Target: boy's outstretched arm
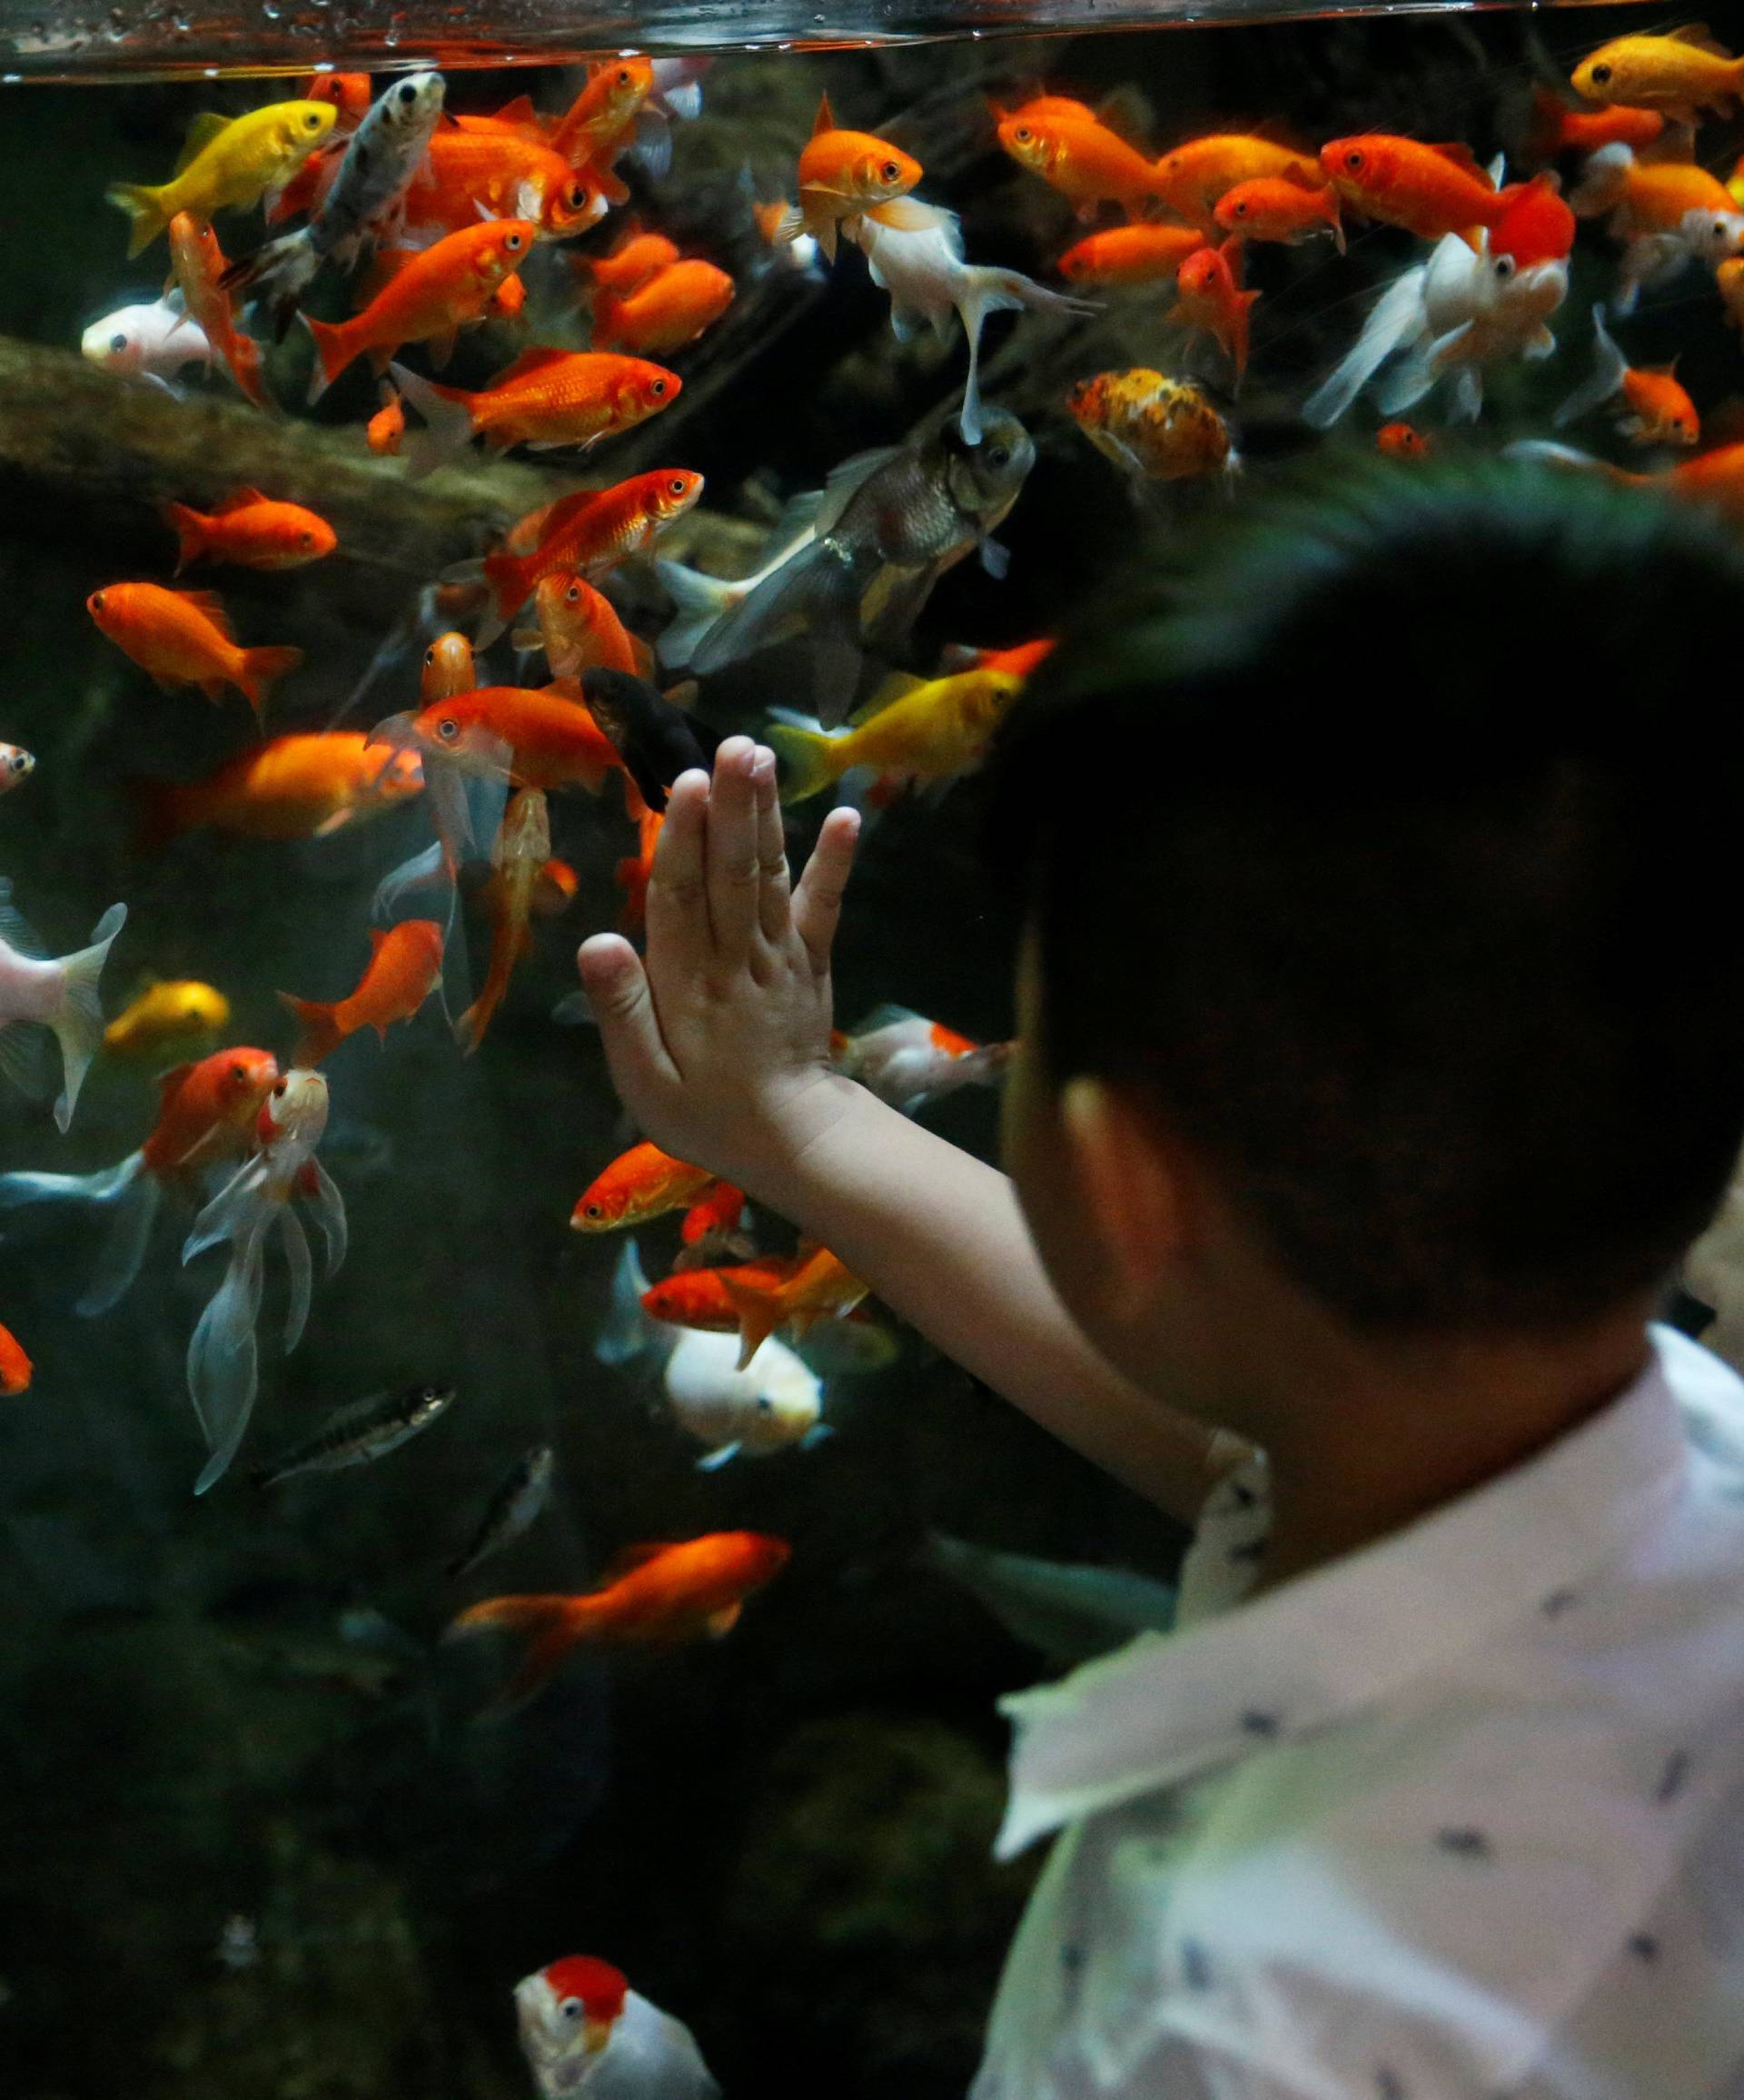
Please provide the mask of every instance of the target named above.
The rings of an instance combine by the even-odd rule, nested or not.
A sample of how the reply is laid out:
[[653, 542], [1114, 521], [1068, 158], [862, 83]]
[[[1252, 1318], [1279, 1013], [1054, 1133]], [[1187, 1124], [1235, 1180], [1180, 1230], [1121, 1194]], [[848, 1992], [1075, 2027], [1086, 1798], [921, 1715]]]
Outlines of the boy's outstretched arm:
[[790, 887], [773, 754], [738, 736], [719, 746], [713, 781], [693, 770], [674, 785], [648, 885], [646, 963], [617, 935], [594, 936], [578, 956], [618, 1092], [645, 1134], [664, 1150], [719, 1174], [830, 1248], [876, 1294], [946, 1354], [1126, 1485], [1186, 1521], [1195, 1518], [1214, 1474], [1211, 1433], [1136, 1390], [1097, 1354], [1065, 1313], [1044, 1273], [1006, 1176], [926, 1130], [829, 1067], [830, 953], [859, 829], [856, 812], [833, 811], [798, 886]]

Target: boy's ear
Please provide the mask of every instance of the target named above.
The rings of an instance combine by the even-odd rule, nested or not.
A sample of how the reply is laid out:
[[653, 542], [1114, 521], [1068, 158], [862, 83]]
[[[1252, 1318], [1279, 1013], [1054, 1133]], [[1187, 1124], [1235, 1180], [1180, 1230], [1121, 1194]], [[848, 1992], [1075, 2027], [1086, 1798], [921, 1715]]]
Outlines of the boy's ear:
[[1059, 1114], [1072, 1174], [1077, 1184], [1084, 1218], [1095, 1240], [1095, 1269], [1105, 1280], [1108, 1312], [1126, 1320], [1142, 1314], [1154, 1302], [1163, 1277], [1188, 1244], [1188, 1194], [1183, 1163], [1153, 1116], [1125, 1090], [1098, 1078], [1080, 1076], [1068, 1081], [1061, 1095]]

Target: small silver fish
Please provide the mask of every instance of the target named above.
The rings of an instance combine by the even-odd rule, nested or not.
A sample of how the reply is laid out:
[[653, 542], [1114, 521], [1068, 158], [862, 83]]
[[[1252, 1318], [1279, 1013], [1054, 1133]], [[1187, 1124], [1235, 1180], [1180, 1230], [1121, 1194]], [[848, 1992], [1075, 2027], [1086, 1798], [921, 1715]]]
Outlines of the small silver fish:
[[546, 1507], [554, 1476], [555, 1454], [548, 1444], [538, 1444], [530, 1448], [513, 1467], [490, 1499], [468, 1548], [447, 1565], [448, 1577], [458, 1580], [473, 1570], [482, 1561], [525, 1533]]
[[314, 1438], [290, 1451], [275, 1466], [256, 1470], [253, 1485], [264, 1490], [297, 1474], [312, 1471], [332, 1471], [375, 1461], [426, 1428], [448, 1409], [456, 1396], [453, 1388], [421, 1382], [391, 1396], [373, 1395], [337, 1411]]

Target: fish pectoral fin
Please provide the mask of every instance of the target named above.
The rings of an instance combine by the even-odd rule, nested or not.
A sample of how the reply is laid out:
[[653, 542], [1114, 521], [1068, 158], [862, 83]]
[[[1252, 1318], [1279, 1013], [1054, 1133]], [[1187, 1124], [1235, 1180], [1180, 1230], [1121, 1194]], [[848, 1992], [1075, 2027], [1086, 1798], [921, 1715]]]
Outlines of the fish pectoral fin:
[[729, 1633], [738, 1621], [743, 1610], [742, 1603], [735, 1602], [706, 1616], [705, 1624], [710, 1638], [720, 1639]]
[[698, 1461], [696, 1470], [700, 1472], [711, 1473], [723, 1468], [738, 1455], [741, 1448], [738, 1441], [720, 1446], [707, 1453]]

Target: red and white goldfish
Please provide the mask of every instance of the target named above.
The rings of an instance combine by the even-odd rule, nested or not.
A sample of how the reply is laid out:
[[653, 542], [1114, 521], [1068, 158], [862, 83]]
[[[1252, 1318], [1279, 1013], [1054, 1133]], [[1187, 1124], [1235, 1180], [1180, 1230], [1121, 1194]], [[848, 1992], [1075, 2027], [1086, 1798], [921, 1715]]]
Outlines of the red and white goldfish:
[[286, 181], [328, 135], [337, 114], [332, 104], [293, 100], [274, 104], [231, 120], [209, 114], [193, 119], [183, 161], [169, 183], [156, 186], [115, 182], [105, 193], [107, 201], [126, 212], [132, 223], [128, 253], [130, 260], [151, 243], [180, 212], [207, 220], [220, 208], [247, 209]]
[[1312, 154], [1300, 153], [1273, 139], [1247, 134], [1213, 134], [1185, 142], [1160, 157], [1154, 168], [1155, 193], [1162, 203], [1208, 238], [1218, 230], [1217, 207], [1224, 197], [1243, 185], [1260, 182], [1292, 183], [1310, 192], [1321, 190], [1326, 179]]
[[[594, 579], [622, 560], [649, 550], [661, 531], [695, 505], [703, 491], [704, 477], [688, 470], [668, 468], [634, 476], [604, 490], [580, 492], [532, 514], [514, 528], [501, 550], [485, 559], [482, 571], [492, 596], [498, 632], [510, 622], [547, 574], [574, 570]], [[530, 537], [530, 544], [516, 545], [520, 535]]]
[[590, 1233], [629, 1228], [675, 1210], [686, 1210], [717, 1184], [711, 1172], [676, 1159], [651, 1144], [643, 1141], [615, 1159], [589, 1184], [576, 1203], [570, 1219], [571, 1229]]
[[436, 384], [397, 364], [390, 369], [402, 396], [429, 426], [406, 448], [410, 465], [418, 472], [461, 454], [475, 438], [483, 438], [487, 451], [499, 454], [520, 444], [534, 450], [583, 448], [635, 426], [671, 404], [683, 387], [678, 375], [640, 357], [537, 348], [527, 351], [486, 389], [471, 391]]
[[1605, 327], [1602, 306], [1595, 304], [1592, 310], [1594, 332], [1594, 371], [1562, 404], [1552, 420], [1559, 429], [1613, 401], [1623, 411], [1617, 426], [1623, 436], [1639, 446], [1671, 445], [1692, 448], [1700, 437], [1700, 418], [1692, 400], [1675, 376], [1675, 363], [1659, 368], [1632, 368]]
[[1688, 159], [1640, 160], [1628, 145], [1613, 144], [1602, 148], [1587, 162], [1570, 201], [1578, 217], [1606, 217], [1608, 233], [1624, 247], [1613, 311], [1623, 315], [1632, 310], [1641, 288], [1664, 284], [1694, 262], [1712, 267], [1744, 252], [1744, 215], [1726, 184]]
[[1066, 411], [1091, 442], [1117, 466], [1141, 479], [1168, 481], [1236, 471], [1240, 463], [1225, 421], [1198, 387], [1147, 368], [1098, 373], [1073, 386], [1065, 401]]
[[573, 1649], [585, 1642], [670, 1645], [708, 1635], [719, 1638], [737, 1623], [746, 1599], [774, 1578], [787, 1563], [791, 1550], [779, 1539], [747, 1532], [722, 1532], [679, 1542], [629, 1547], [609, 1566], [598, 1589], [580, 1595], [507, 1596], [488, 1600], [460, 1614], [448, 1629], [450, 1637], [500, 1627], [526, 1640], [525, 1657], [500, 1696], [500, 1703], [518, 1703], [537, 1692]]
[[237, 322], [233, 298], [222, 284], [228, 267], [215, 232], [209, 222], [181, 212], [171, 220], [168, 229], [173, 277], [185, 312], [221, 360], [245, 397], [262, 410], [272, 406], [263, 381], [261, 347]]
[[455, 1035], [465, 1055], [477, 1050], [505, 994], [514, 967], [530, 943], [530, 921], [540, 880], [550, 858], [550, 834], [546, 797], [542, 790], [520, 789], [508, 806], [492, 847], [492, 877], [486, 895], [491, 923], [491, 944], [486, 980], [479, 995], [455, 1023]]
[[142, 807], [141, 844], [154, 847], [186, 831], [211, 828], [249, 837], [285, 840], [324, 836], [382, 813], [421, 791], [423, 780], [417, 753], [372, 745], [362, 732], [335, 731], [274, 738], [227, 762], [206, 779], [187, 784], [140, 783], [137, 789]]
[[253, 488], [244, 488], [231, 494], [210, 514], [173, 501], [164, 506], [163, 516], [180, 540], [176, 573], [195, 560], [209, 560], [263, 570], [293, 569], [321, 560], [334, 550], [338, 540], [331, 525], [315, 512], [301, 505], [271, 500]]
[[1014, 1046], [1010, 1042], [982, 1045], [951, 1029], [899, 1006], [887, 1005], [876, 1009], [852, 1031], [833, 1033], [830, 1046], [834, 1068], [910, 1115], [936, 1099], [970, 1085], [996, 1085], [1009, 1062]]
[[520, 2045], [541, 2100], [719, 2100], [718, 2087], [688, 2026], [628, 1986], [621, 1971], [591, 1957], [573, 1956], [556, 1961], [517, 1984], [515, 1995]]
[[1070, 283], [1096, 286], [1173, 285], [1181, 263], [1204, 243], [1197, 228], [1141, 221], [1132, 224], [1102, 230], [1086, 235], [1060, 256], [1058, 269]]
[[1234, 385], [1238, 390], [1244, 375], [1248, 353], [1251, 311], [1261, 294], [1242, 288], [1240, 278], [1241, 240], [1233, 236], [1218, 247], [1204, 246], [1182, 262], [1176, 279], [1177, 301], [1169, 320], [1208, 332], [1223, 350], [1233, 369]]
[[203, 1494], [226, 1471], [243, 1441], [258, 1386], [258, 1345], [254, 1331], [262, 1303], [265, 1238], [275, 1225], [283, 1243], [291, 1284], [283, 1345], [287, 1353], [297, 1345], [306, 1322], [312, 1286], [312, 1261], [292, 1199], [301, 1194], [312, 1203], [324, 1239], [329, 1277], [338, 1271], [347, 1247], [344, 1200], [315, 1154], [329, 1116], [328, 1085], [319, 1073], [292, 1069], [274, 1081], [258, 1114], [252, 1155], [199, 1214], [182, 1252], [184, 1264], [213, 1245], [230, 1244], [227, 1272], [194, 1329], [186, 1361], [189, 1391], [211, 1454], [193, 1489]]
[[23, 1346], [9, 1328], [0, 1323], [0, 1397], [17, 1397], [29, 1389], [34, 1374], [34, 1364]]
[[54, 1121], [64, 1134], [69, 1126], [86, 1072], [102, 1042], [104, 1024], [99, 999], [99, 981], [111, 947], [126, 922], [126, 906], [117, 903], [102, 916], [86, 947], [50, 959], [40, 939], [13, 903], [11, 879], [0, 877], [0, 1071], [28, 1094], [37, 1091], [34, 1039], [20, 1032], [35, 1025], [50, 1030], [60, 1047], [64, 1082], [54, 1107]]
[[820, 100], [812, 135], [798, 162], [798, 206], [785, 230], [791, 235], [802, 231], [816, 240], [827, 261], [834, 261], [840, 225], [872, 207], [905, 195], [922, 179], [924, 169], [912, 156], [873, 134], [837, 127], [827, 94]]
[[527, 219], [507, 219], [470, 224], [413, 256], [383, 286], [364, 310], [343, 322], [330, 323], [304, 317], [317, 352], [308, 396], [314, 402], [352, 362], [367, 352], [382, 365], [406, 342], [431, 341], [441, 359], [461, 327], [480, 320], [495, 288], [525, 260], [538, 229]]
[[1226, 234], [1247, 240], [1293, 245], [1329, 233], [1339, 253], [1346, 252], [1337, 190], [1329, 183], [1319, 189], [1308, 189], [1298, 183], [1278, 177], [1258, 177], [1235, 185], [1218, 201], [1214, 213], [1216, 225]]
[[666, 355], [692, 342], [726, 312], [737, 292], [730, 274], [700, 258], [682, 258], [666, 265], [628, 293], [597, 288], [592, 303], [592, 341], [597, 351], [614, 349], [643, 354]]
[[1674, 121], [1693, 124], [1705, 108], [1724, 114], [1744, 95], [1744, 60], [1733, 56], [1714, 40], [1705, 25], [1692, 25], [1661, 35], [1635, 34], [1610, 41], [1585, 58], [1571, 75], [1571, 84], [1585, 102], [1657, 111]]
[[4, 795], [23, 785], [33, 774], [36, 766], [35, 756], [21, 746], [8, 742], [0, 744], [0, 795]]
[[1326, 144], [1319, 154], [1322, 170], [1348, 206], [1363, 215], [1432, 240], [1481, 227], [1493, 228], [1515, 199], [1519, 186], [1501, 191], [1463, 144], [1432, 144], [1392, 134], [1370, 134], [1340, 138]]
[[215, 705], [230, 685], [242, 692], [261, 721], [271, 685], [302, 664], [302, 650], [293, 647], [242, 648], [236, 643], [223, 600], [213, 592], [170, 589], [149, 582], [108, 585], [90, 594], [85, 606], [99, 630], [166, 691], [194, 685]]
[[354, 991], [338, 1002], [323, 1003], [279, 995], [302, 1031], [291, 1063], [296, 1067], [313, 1067], [348, 1036], [364, 1027], [372, 1027], [384, 1045], [389, 1025], [412, 1018], [441, 983], [444, 938], [442, 926], [432, 920], [406, 920], [388, 929], [370, 928], [371, 957]]

